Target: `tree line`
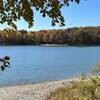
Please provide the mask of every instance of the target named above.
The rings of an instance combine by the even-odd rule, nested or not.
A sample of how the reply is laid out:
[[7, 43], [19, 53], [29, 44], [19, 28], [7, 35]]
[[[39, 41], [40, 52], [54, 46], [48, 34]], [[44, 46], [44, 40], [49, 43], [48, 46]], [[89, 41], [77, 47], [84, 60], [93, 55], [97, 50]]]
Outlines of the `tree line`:
[[79, 28], [77, 27], [64, 29], [54, 30], [56, 29], [50, 30], [45, 30], [35, 31], [31, 31], [27, 32], [26, 30], [20, 30], [16, 31], [11, 29], [5, 29], [0, 31], [0, 45], [33, 45], [50, 44], [58, 44], [75, 45], [100, 45], [100, 26], [96, 26], [98, 27], [79, 27]]

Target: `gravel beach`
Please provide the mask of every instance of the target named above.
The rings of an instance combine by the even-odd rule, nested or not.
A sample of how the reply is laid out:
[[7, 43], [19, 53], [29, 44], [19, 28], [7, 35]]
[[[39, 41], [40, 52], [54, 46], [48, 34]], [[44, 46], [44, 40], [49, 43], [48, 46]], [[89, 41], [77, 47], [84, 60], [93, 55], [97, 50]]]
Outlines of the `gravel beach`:
[[61, 87], [62, 87], [66, 84], [69, 84], [67, 83], [74, 80], [76, 81], [80, 79], [78, 78], [74, 78], [72, 79], [67, 79], [63, 80], [55, 81], [46, 82], [37, 84], [20, 85], [13, 86], [7, 87], [9, 86], [1, 87], [0, 88], [0, 100], [46, 100], [47, 95], [52, 91], [53, 91], [58, 88]]

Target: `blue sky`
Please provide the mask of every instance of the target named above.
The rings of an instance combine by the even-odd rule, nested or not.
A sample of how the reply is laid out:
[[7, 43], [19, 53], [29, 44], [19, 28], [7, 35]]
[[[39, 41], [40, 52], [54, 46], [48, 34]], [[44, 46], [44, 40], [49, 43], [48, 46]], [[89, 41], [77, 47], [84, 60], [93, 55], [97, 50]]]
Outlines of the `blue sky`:
[[[35, 19], [34, 26], [32, 28], [28, 29], [28, 27], [27, 23], [23, 20], [18, 21], [16, 24], [18, 28], [19, 29], [23, 29], [31, 31], [35, 31], [47, 29], [63, 29], [71, 27], [89, 26], [99, 26], [100, 24], [100, 0], [81, 0], [80, 4], [79, 5], [75, 3], [71, 3], [69, 7], [66, 7], [66, 6], [62, 8], [62, 13], [65, 18], [65, 23], [66, 25], [64, 27], [56, 26], [55, 27], [51, 26], [51, 20], [47, 17], [48, 18], [43, 18], [40, 14], [39, 12], [35, 11], [34, 12], [34, 21]], [[8, 27], [7, 24], [0, 24], [0, 30]]]

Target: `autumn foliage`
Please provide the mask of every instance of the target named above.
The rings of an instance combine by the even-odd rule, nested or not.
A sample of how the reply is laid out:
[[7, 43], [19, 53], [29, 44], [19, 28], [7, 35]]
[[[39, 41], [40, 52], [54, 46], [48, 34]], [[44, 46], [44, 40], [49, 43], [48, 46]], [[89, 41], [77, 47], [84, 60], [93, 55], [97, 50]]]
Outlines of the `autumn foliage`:
[[0, 44], [3, 45], [32, 45], [49, 44], [59, 44], [76, 45], [99, 45], [100, 43], [100, 28], [99, 26], [97, 27], [83, 27], [77, 28], [77, 27], [65, 29], [57, 30], [47, 30], [33, 31], [27, 32], [26, 30], [22, 30], [16, 31], [9, 29], [5, 29], [1, 31], [0, 32]]
[[61, 12], [61, 8], [66, 5], [69, 6], [70, 3], [73, 2], [79, 4], [80, 0], [0, 0], [0, 22], [1, 24], [6, 23], [11, 26], [15, 28], [16, 30], [17, 28], [15, 24], [15, 21], [17, 21], [21, 19], [22, 17], [28, 24], [29, 28], [33, 26], [34, 18], [34, 10], [35, 10], [39, 11], [42, 16], [44, 17], [48, 16], [51, 20], [52, 25], [55, 26], [57, 24], [61, 25], [59, 26], [63, 26], [65, 25], [64, 21], [65, 23], [64, 17]]

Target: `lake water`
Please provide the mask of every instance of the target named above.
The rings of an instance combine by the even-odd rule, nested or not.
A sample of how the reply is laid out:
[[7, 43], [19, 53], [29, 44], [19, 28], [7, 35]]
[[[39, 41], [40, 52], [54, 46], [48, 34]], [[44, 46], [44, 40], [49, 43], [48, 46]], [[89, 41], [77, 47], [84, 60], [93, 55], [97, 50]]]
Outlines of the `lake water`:
[[0, 46], [0, 57], [6, 56], [10, 56], [11, 60], [11, 68], [9, 69], [7, 68], [4, 72], [0, 71], [0, 86], [5, 85], [11, 85], [27, 83], [36, 83], [46, 81], [63, 79], [71, 77], [75, 77], [80, 75], [82, 73], [87, 72], [95, 65], [98, 60], [100, 60], [100, 47], [61, 47], [50, 47], [32, 46]]

